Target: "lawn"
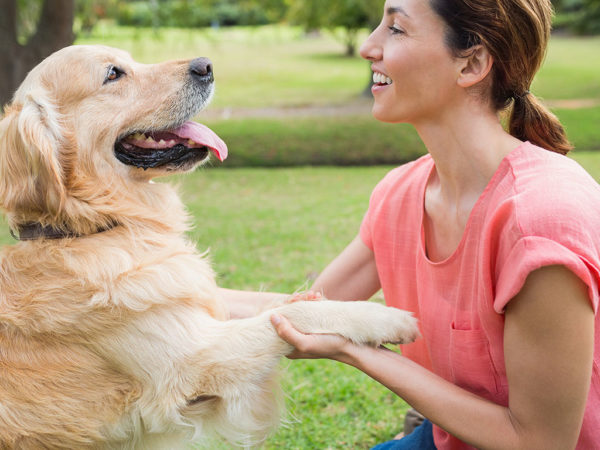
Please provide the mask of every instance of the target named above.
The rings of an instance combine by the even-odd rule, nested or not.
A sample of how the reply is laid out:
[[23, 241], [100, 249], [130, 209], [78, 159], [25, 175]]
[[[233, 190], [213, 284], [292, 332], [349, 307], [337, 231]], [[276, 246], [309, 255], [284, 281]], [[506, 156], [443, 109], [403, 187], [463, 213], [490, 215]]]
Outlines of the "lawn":
[[[254, 28], [228, 28], [201, 30], [162, 29], [155, 33], [150, 30], [135, 28], [118, 28], [102, 24], [91, 36], [79, 38], [78, 43], [97, 43], [124, 48], [142, 62], [156, 62], [169, 59], [208, 56], [214, 61], [217, 86], [213, 107], [243, 107], [294, 106], [310, 104], [340, 104], [356, 98], [365, 87], [370, 74], [368, 63], [358, 56], [351, 58], [343, 56], [344, 46], [327, 33], [307, 38], [300, 29], [284, 26], [269, 26]], [[600, 37], [586, 38], [572, 38], [556, 36], [551, 40], [546, 61], [533, 86], [532, 92], [546, 99], [600, 98], [600, 59], [590, 55], [600, 55]], [[368, 35], [364, 31], [362, 39]]]
[[[100, 43], [126, 49], [138, 60], [149, 63], [176, 58], [189, 58], [206, 54], [214, 61], [217, 85], [214, 101], [197, 119], [211, 125], [228, 143], [233, 151], [225, 167], [318, 164], [354, 165], [361, 164], [398, 164], [423, 153], [423, 149], [412, 128], [379, 124], [371, 117], [367, 106], [359, 116], [344, 114], [343, 106], [358, 102], [370, 75], [368, 64], [358, 56], [351, 58], [343, 56], [344, 47], [327, 33], [307, 38], [300, 29], [286, 26], [271, 26], [252, 28], [228, 28], [201, 30], [162, 29], [156, 32], [146, 29], [117, 27], [101, 24], [92, 35], [78, 39], [79, 44]], [[600, 59], [589, 56], [600, 53], [600, 38], [573, 38], [554, 36], [551, 41], [546, 61], [531, 90], [552, 104], [555, 112], [564, 122], [569, 135], [579, 150], [596, 150], [600, 148], [600, 106], [596, 105], [582, 109], [567, 109], [555, 101], [569, 99], [600, 100]], [[305, 106], [319, 106], [340, 105], [342, 115], [325, 117], [317, 116], [300, 118], [278, 112]], [[268, 117], [253, 117], [252, 110], [274, 108]], [[234, 113], [241, 109], [252, 117], [238, 117]], [[214, 119], [218, 117], [233, 115], [231, 119]]]
[[357, 96], [366, 85], [371, 73], [367, 63], [358, 57], [348, 58], [343, 56], [343, 46], [327, 34], [312, 38], [306, 38], [301, 29], [284, 26], [269, 26], [254, 28], [233, 28], [198, 30], [162, 29], [156, 34], [149, 30], [105, 26], [97, 29], [92, 36], [78, 39], [78, 43], [100, 43], [125, 49], [142, 62], [156, 62], [169, 59], [208, 56], [214, 62], [217, 92], [213, 103], [214, 107], [294, 106], [310, 104], [343, 103]]

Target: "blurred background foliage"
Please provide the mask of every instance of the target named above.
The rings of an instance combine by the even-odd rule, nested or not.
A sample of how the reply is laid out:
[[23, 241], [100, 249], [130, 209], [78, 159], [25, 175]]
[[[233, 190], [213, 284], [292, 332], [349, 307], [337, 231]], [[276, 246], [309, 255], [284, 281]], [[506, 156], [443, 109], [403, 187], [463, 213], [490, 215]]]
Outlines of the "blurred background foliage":
[[[303, 26], [308, 31], [343, 28], [354, 34], [362, 28], [376, 26], [380, 17], [380, 8], [374, 6], [373, 0], [169, 0], [75, 0], [75, 32], [90, 32], [99, 20], [108, 19], [113, 20], [119, 25], [127, 25], [151, 27], [170, 27], [189, 28], [246, 25], [260, 25], [286, 22]], [[563, 31], [567, 31], [578, 34], [600, 34], [600, 0], [552, 0], [556, 13], [555, 29]], [[34, 32], [44, 0], [17, 0], [19, 13], [18, 19], [19, 39], [23, 42]]]
[[588, 35], [600, 33], [600, 0], [554, 0], [553, 2], [556, 12], [555, 29], [568, 31], [581, 35]]
[[[45, 16], [47, 4], [57, 6], [58, 0], [0, 0], [0, 10], [15, 6], [16, 44], [3, 52], [3, 44], [11, 39], [0, 25], [0, 104], [4, 104], [30, 68], [53, 51], [71, 43], [90, 44], [100, 43], [128, 50], [134, 58], [147, 63], [176, 58], [188, 58], [200, 55], [210, 56], [218, 70], [217, 94], [209, 109], [213, 115], [198, 118], [216, 129], [233, 149], [226, 167], [247, 166], [346, 165], [398, 164], [413, 159], [424, 151], [413, 128], [378, 123], [369, 114], [369, 101], [371, 73], [367, 63], [357, 56], [357, 45], [380, 20], [382, 0], [112, 0], [60, 0], [64, 14], [71, 7], [72, 20], [54, 27], [70, 27], [60, 40], [49, 46], [58, 30], [35, 40], [42, 26], [52, 27]], [[562, 121], [578, 150], [600, 150], [600, 78], [599, 37], [578, 36], [600, 33], [600, 0], [555, 0], [555, 31], [544, 66], [533, 84], [533, 92], [548, 102]], [[37, 47], [42, 43], [47, 46], [44, 55]], [[29, 54], [28, 60], [19, 64], [13, 63]], [[332, 105], [338, 109], [327, 111], [322, 109]]]

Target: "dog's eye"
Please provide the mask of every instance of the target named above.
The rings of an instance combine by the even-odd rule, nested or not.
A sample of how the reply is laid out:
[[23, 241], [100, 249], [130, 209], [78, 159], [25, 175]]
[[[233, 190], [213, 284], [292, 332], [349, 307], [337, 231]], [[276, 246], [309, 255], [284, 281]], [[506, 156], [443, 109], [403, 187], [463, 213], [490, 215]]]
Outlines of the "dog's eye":
[[108, 69], [107, 74], [105, 78], [104, 83], [105, 84], [108, 82], [114, 81], [118, 79], [125, 74], [125, 72], [117, 67], [111, 65]]

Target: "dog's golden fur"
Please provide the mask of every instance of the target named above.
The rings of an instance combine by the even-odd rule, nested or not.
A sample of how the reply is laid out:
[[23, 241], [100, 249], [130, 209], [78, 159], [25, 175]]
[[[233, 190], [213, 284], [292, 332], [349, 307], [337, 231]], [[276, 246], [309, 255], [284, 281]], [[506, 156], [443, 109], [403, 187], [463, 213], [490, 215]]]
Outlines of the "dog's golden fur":
[[[151, 65], [137, 64], [124, 52], [103, 47], [76, 46], [59, 51], [35, 68], [17, 91], [0, 124], [0, 204], [13, 231], [28, 223], [38, 223], [79, 235], [60, 239], [37, 239], [5, 247], [0, 254], [0, 448], [175, 448], [188, 439], [200, 440], [215, 433], [242, 445], [261, 440], [280, 419], [274, 376], [279, 358], [292, 349], [277, 337], [269, 322], [270, 311], [249, 319], [229, 321], [208, 262], [184, 236], [189, 224], [185, 209], [171, 185], [150, 181], [173, 170], [189, 170], [193, 166], [145, 169], [122, 164], [115, 157], [115, 142], [130, 132], [174, 128], [196, 113], [210, 98], [213, 83], [201, 89], [190, 79], [190, 60]], [[417, 335], [413, 318], [407, 313], [367, 302], [293, 302], [277, 309], [303, 331], [338, 333], [363, 344], [409, 341]], [[113, 65], [122, 68], [127, 75], [114, 82], [105, 83], [106, 67]]]

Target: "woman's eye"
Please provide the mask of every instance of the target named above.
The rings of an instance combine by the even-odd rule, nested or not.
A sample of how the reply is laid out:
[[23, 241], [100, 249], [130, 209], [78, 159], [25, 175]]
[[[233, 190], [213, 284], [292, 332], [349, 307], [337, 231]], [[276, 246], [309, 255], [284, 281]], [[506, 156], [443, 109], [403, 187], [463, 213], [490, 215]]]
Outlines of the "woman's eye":
[[125, 73], [120, 69], [116, 67], [112, 66], [108, 68], [108, 70], [104, 83], [112, 81], [114, 81], [120, 78]]
[[395, 26], [390, 26], [388, 27], [392, 34], [404, 34], [404, 31], [402, 29], [398, 28]]

